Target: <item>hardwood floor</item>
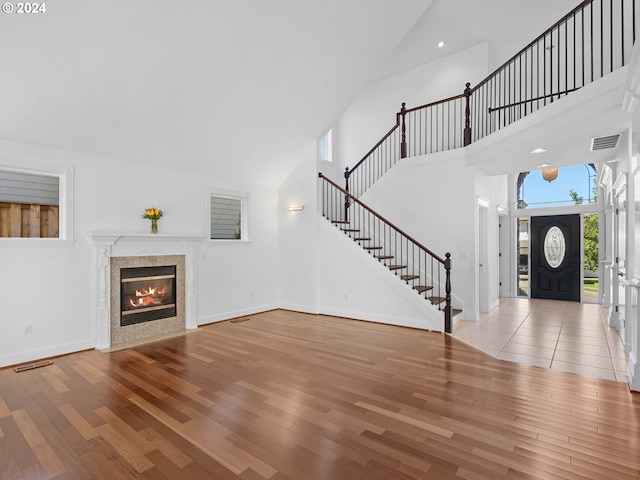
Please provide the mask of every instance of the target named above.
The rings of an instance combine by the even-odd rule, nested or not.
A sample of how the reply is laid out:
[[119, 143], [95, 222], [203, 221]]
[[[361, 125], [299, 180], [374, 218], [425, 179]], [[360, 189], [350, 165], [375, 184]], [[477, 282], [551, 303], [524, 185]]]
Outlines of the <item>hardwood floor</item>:
[[377, 324], [282, 311], [252, 315], [248, 321], [210, 325], [184, 336], [111, 353], [88, 351], [54, 359], [52, 365], [17, 373], [8, 368], [0, 370], [0, 479], [206, 479], [283, 480], [532, 479], [640, 479], [640, 395], [629, 393], [628, 385], [497, 360], [447, 335]]

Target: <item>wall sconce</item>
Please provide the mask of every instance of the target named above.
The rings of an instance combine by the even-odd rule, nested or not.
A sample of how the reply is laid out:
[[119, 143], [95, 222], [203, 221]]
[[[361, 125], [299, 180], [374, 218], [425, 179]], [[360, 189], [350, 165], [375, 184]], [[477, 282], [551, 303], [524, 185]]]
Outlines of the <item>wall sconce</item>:
[[295, 214], [297, 214], [304, 210], [304, 206], [300, 205], [291, 205], [287, 207], [289, 212]]

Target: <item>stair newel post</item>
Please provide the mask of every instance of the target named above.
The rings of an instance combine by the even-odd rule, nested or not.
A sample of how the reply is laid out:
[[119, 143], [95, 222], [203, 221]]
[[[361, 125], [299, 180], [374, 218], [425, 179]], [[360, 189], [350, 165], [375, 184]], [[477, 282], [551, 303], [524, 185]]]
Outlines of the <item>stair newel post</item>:
[[[344, 177], [345, 179], [345, 190], [348, 194], [350, 192], [349, 185], [349, 180], [351, 172], [350, 173], [349, 167], [345, 167]], [[346, 194], [344, 197], [344, 221], [348, 221], [348, 210], [350, 203], [349, 198]]]
[[452, 324], [451, 326], [452, 318], [451, 291], [451, 278], [450, 280], [451, 272], [451, 256], [450, 252], [445, 254], [446, 259], [444, 263], [445, 273], [445, 309], [444, 313], [445, 317], [445, 333], [452, 333]]
[[406, 105], [403, 101], [399, 114], [401, 118], [401, 134], [400, 157], [405, 159], [407, 156], [406, 129], [406, 125], [405, 121], [406, 113]]
[[465, 101], [465, 126], [463, 134], [463, 146], [468, 146], [471, 142], [470, 114], [470, 99], [472, 92], [469, 82], [467, 82], [466, 87], [464, 91]]

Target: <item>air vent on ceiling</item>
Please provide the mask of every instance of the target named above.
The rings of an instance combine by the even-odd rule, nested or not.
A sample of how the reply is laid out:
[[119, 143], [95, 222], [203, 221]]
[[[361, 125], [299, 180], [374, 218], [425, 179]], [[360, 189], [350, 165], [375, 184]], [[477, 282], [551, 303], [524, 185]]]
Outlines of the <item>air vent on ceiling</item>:
[[621, 134], [616, 134], [607, 136], [592, 138], [591, 141], [590, 151], [594, 151], [613, 148], [617, 146]]

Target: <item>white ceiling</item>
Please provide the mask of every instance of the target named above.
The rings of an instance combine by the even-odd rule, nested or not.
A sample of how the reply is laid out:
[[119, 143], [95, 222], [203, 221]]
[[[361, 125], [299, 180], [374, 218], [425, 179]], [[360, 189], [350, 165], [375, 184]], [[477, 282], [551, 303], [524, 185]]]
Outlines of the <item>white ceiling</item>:
[[[105, 157], [169, 167], [277, 187], [293, 167], [315, 144], [315, 139], [335, 121], [366, 84], [486, 41], [494, 69], [577, 4], [577, 0], [292, 0], [192, 0], [188, 2], [153, 0], [94, 2], [83, 0], [61, 0], [47, 4], [47, 13], [34, 15], [2, 14], [0, 24], [0, 138]], [[444, 49], [434, 49], [435, 42], [442, 39], [448, 43]]]

